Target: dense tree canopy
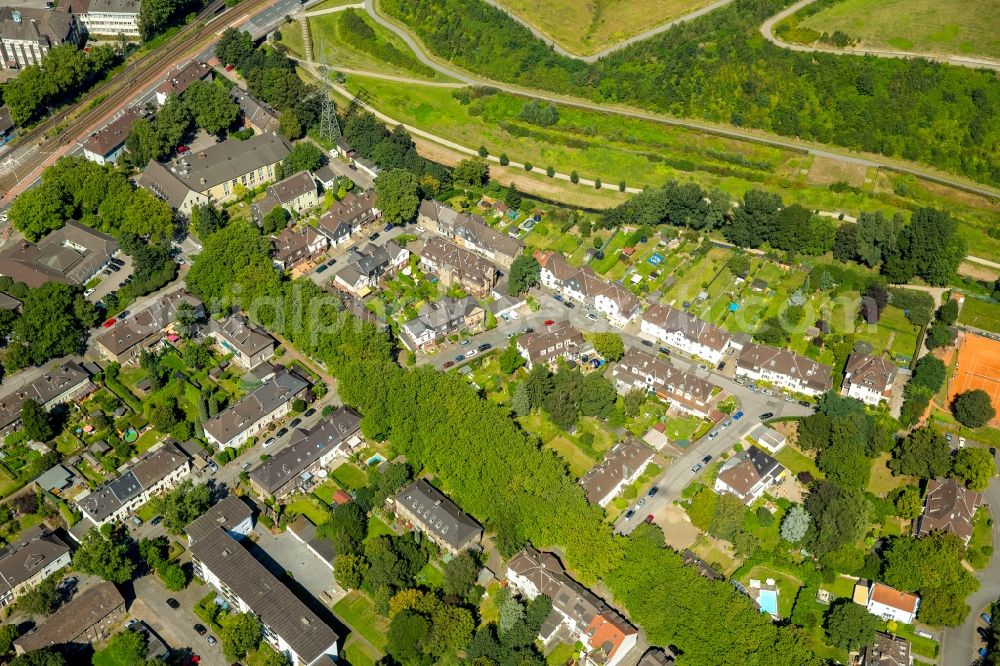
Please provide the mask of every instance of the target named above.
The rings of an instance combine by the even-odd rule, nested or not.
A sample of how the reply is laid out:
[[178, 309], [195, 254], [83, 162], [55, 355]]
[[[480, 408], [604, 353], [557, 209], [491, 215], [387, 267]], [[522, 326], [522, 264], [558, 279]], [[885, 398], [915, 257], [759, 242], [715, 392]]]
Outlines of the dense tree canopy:
[[404, 169], [394, 169], [380, 174], [375, 178], [375, 188], [383, 218], [388, 222], [395, 224], [408, 222], [414, 217], [419, 203], [417, 177], [411, 172]]
[[950, 468], [950, 448], [944, 436], [935, 427], [923, 427], [913, 431], [900, 442], [889, 464], [894, 473], [918, 476], [924, 478], [932, 478], [944, 476]]
[[936, 532], [931, 535], [919, 538], [901, 536], [890, 539], [883, 555], [883, 579], [885, 583], [898, 589], [919, 594], [922, 598], [918, 613], [918, 619], [929, 624], [938, 625], [959, 626], [969, 611], [963, 600], [979, 588], [979, 581], [960, 564], [965, 555], [965, 549], [961, 540], [954, 533]]
[[987, 424], [995, 417], [996, 413], [989, 394], [979, 388], [961, 393], [952, 401], [951, 408], [956, 419], [963, 425], [970, 428], [978, 428]]
[[78, 353], [82, 348], [87, 330], [98, 323], [99, 315], [93, 305], [84, 299], [78, 288], [55, 282], [50, 282], [31, 290], [23, 301], [21, 317], [13, 324], [13, 332], [8, 348], [6, 363], [9, 368], [17, 369], [58, 357]]
[[132, 579], [136, 567], [134, 562], [129, 557], [127, 544], [117, 535], [113, 534], [109, 537], [105, 537], [97, 528], [91, 528], [84, 537], [80, 546], [73, 555], [73, 565], [82, 572], [94, 575], [115, 583], [122, 584]]

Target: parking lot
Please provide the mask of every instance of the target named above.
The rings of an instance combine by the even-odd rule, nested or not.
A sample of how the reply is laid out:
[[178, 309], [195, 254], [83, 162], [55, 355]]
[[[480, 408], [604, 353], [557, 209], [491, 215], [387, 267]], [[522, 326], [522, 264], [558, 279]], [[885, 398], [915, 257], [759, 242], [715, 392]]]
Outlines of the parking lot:
[[100, 274], [100, 283], [87, 292], [87, 299], [95, 303], [106, 297], [108, 293], [118, 290], [133, 272], [132, 258], [121, 251], [118, 256], [114, 257]]

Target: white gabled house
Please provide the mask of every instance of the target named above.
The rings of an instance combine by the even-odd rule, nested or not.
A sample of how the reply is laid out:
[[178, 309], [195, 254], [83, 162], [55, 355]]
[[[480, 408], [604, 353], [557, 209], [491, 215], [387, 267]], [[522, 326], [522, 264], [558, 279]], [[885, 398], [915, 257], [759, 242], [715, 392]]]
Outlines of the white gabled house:
[[554, 252], [537, 252], [535, 256], [541, 268], [540, 281], [543, 286], [575, 301], [591, 305], [600, 313], [606, 316], [613, 325], [623, 327], [639, 313], [641, 302], [635, 295], [622, 285], [602, 280], [589, 266], [576, 268], [567, 263], [563, 256]]
[[680, 350], [688, 355], [703, 359], [715, 365], [721, 361], [729, 349], [741, 349], [742, 345], [728, 332], [690, 314], [662, 304], [653, 304], [642, 314], [639, 331], [647, 337]]

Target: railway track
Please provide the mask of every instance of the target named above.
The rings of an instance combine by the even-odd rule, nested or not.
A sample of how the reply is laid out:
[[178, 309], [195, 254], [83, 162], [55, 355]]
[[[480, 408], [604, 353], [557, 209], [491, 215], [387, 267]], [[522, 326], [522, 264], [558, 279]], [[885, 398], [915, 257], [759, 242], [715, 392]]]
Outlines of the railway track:
[[[55, 154], [64, 152], [67, 146], [81, 139], [101, 120], [119, 108], [138, 92], [155, 82], [169, 66], [182, 60], [186, 54], [195, 54], [213, 41], [217, 33], [228, 27], [224, 17], [237, 17], [233, 22], [242, 22], [261, 9], [271, 4], [274, 0], [246, 0], [225, 12], [225, 0], [215, 0], [198, 13], [196, 20], [185, 26], [162, 46], [141, 57], [129, 65], [118, 75], [90, 91], [78, 102], [59, 111], [37, 125], [17, 140], [9, 154], [29, 153], [17, 161], [17, 166], [0, 175], [0, 206], [8, 204], [22, 184], [33, 182], [37, 170], [45, 165]], [[50, 137], [49, 133], [58, 128], [58, 136]]]

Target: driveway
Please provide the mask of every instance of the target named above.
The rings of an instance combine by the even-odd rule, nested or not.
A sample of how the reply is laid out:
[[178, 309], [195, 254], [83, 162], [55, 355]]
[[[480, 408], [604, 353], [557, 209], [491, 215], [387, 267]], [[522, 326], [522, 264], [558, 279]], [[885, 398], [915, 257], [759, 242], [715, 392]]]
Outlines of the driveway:
[[334, 586], [333, 570], [287, 530], [275, 535], [267, 528], [258, 523], [254, 531], [257, 545], [269, 558], [286, 572], [315, 598], [331, 606], [327, 598], [332, 598], [334, 603], [347, 593], [344, 589]]
[[[208, 635], [200, 636], [194, 629], [194, 624], [205, 624], [193, 611], [195, 604], [210, 592], [215, 591], [210, 586], [193, 582], [185, 589], [179, 592], [168, 592], [155, 575], [147, 575], [133, 581], [135, 599], [129, 611], [130, 617], [144, 621], [173, 649], [191, 648], [194, 653], [202, 656], [202, 664], [221, 664], [226, 663], [222, 654], [220, 636], [215, 636], [218, 642], [213, 646], [208, 644], [207, 637], [215, 634], [210, 627]], [[170, 597], [176, 599], [181, 607], [175, 610], [170, 608], [165, 601]]]

